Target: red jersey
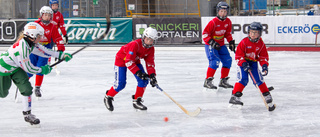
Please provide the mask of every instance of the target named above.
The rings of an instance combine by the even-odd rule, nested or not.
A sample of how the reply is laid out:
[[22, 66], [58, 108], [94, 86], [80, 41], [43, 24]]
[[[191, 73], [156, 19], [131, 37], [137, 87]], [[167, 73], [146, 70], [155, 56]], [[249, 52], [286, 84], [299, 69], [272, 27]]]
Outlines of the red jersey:
[[146, 64], [146, 69], [149, 75], [150, 74], [155, 73], [154, 53], [154, 47], [149, 48], [145, 48], [142, 44], [142, 39], [138, 39], [136, 40], [131, 42], [121, 47], [121, 49], [117, 52], [115, 61], [115, 65], [121, 67], [126, 67], [134, 74], [139, 70], [140, 70], [137, 65], [137, 64], [141, 64], [140, 61], [140, 59], [144, 59], [144, 60]]
[[224, 43], [224, 38], [226, 38], [229, 43], [232, 39], [233, 40], [231, 33], [232, 29], [232, 23], [230, 19], [228, 18], [224, 19], [226, 20], [221, 20], [217, 17], [215, 17], [209, 22], [203, 31], [202, 35], [203, 41], [204, 41], [206, 45], [210, 45], [208, 43], [210, 39], [213, 39], [220, 44], [220, 46], [226, 45]]
[[44, 35], [41, 40], [40, 43], [40, 44], [45, 45], [49, 44], [50, 42], [51, 44], [51, 40], [57, 45], [58, 49], [59, 50], [64, 51], [65, 49], [64, 42], [61, 36], [58, 31], [57, 27], [51, 23], [47, 24], [47, 25], [40, 21], [42, 20], [40, 19], [36, 20], [35, 22], [41, 25], [44, 29]]
[[261, 38], [256, 42], [251, 42], [248, 37], [246, 37], [241, 41], [237, 47], [237, 49], [235, 55], [235, 59], [238, 63], [239, 66], [242, 66], [242, 63], [247, 61], [255, 61], [253, 62], [259, 61], [259, 62], [261, 66], [265, 64], [269, 65], [268, 62], [269, 58], [266, 46]]
[[58, 11], [57, 12], [53, 14], [53, 16], [52, 23], [58, 27], [58, 29], [59, 27], [64, 37], [66, 34], [66, 32], [64, 24], [65, 24], [64, 21], [63, 15]]

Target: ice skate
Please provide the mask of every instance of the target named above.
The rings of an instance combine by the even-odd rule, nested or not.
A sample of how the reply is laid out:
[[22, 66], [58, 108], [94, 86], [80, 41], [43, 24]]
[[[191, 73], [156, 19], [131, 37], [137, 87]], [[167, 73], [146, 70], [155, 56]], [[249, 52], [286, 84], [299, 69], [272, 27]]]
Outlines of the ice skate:
[[36, 86], [34, 92], [36, 97], [41, 97], [42, 95], [40, 91], [40, 86]]
[[242, 94], [241, 92], [236, 92], [234, 95], [233, 93], [229, 101], [229, 106], [227, 107], [232, 108], [236, 108], [241, 109], [243, 105], [243, 101], [242, 103], [240, 96], [241, 98]]
[[268, 109], [269, 111], [273, 111], [276, 107], [276, 106], [277, 105], [273, 104], [273, 100], [271, 95], [270, 92], [265, 92], [264, 94], [263, 92], [263, 97], [264, 97], [266, 104], [267, 102]]
[[214, 78], [212, 77], [207, 78], [209, 79], [205, 79], [204, 86], [204, 91], [215, 91], [218, 89], [216, 88], [218, 87], [214, 86], [213, 81]]
[[23, 111], [24, 118], [26, 122], [30, 123], [32, 125], [36, 125], [40, 124], [40, 120], [38, 118], [37, 119], [35, 115], [31, 114], [31, 110], [27, 111]]
[[263, 96], [267, 104], [272, 103], [273, 100], [271, 95], [270, 92], [267, 92], [263, 93]]
[[109, 111], [113, 111], [114, 109], [112, 102], [113, 101], [113, 97], [109, 96], [106, 95], [104, 98], [104, 103], [106, 107]]
[[233, 88], [233, 86], [228, 83], [228, 79], [231, 77], [224, 77], [226, 78], [222, 78], [220, 81], [219, 85], [219, 89], [220, 87], [223, 88], [227, 89], [228, 88]]
[[143, 101], [141, 97], [138, 97], [136, 100], [133, 94], [132, 96], [133, 102], [133, 107], [138, 110], [147, 110], [147, 107], [142, 104]]

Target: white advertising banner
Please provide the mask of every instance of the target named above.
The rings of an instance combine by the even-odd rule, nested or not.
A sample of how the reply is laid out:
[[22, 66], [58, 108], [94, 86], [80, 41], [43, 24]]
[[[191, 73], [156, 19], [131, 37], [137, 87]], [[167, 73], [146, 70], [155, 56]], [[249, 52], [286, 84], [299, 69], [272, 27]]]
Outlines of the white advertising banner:
[[[253, 22], [259, 22], [263, 25], [263, 29], [262, 38], [266, 44], [315, 44], [316, 33], [320, 30], [320, 16], [252, 16], [248, 17], [240, 16], [234, 17], [236, 16], [229, 16], [232, 22], [233, 30], [232, 34], [234, 39], [237, 44], [245, 37], [247, 37], [248, 25]], [[215, 17], [202, 17], [201, 20], [202, 29], [203, 31], [209, 21]]]

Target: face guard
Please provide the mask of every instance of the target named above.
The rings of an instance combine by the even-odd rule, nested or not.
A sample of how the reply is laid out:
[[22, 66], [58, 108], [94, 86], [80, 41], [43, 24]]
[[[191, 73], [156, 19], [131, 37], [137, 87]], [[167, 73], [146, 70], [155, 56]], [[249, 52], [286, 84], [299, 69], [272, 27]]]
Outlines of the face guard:
[[[219, 2], [217, 5], [216, 9], [217, 11], [217, 17], [222, 20], [226, 19], [229, 12], [229, 5], [225, 2]], [[227, 11], [227, 15], [222, 17], [219, 15], [219, 11], [222, 9], [225, 9]]]
[[[52, 9], [48, 6], [43, 6], [40, 10], [40, 15], [41, 21], [45, 24], [49, 24], [53, 17], [53, 13]], [[43, 20], [42, 17], [44, 13], [46, 13], [51, 14], [51, 18], [48, 20]]]
[[[59, 6], [59, 0], [50, 0], [49, 3], [50, 8], [52, 8], [52, 4], [58, 4]], [[59, 9], [52, 9], [55, 14], [58, 10]]]
[[[260, 38], [262, 34], [262, 28], [263, 28], [260, 22], [253, 22], [249, 25], [248, 30], [248, 32], [249, 36], [248, 36], [250, 41], [253, 42], [257, 42]], [[254, 39], [253, 40], [250, 36], [250, 30], [257, 30], [259, 34], [259, 37]]]

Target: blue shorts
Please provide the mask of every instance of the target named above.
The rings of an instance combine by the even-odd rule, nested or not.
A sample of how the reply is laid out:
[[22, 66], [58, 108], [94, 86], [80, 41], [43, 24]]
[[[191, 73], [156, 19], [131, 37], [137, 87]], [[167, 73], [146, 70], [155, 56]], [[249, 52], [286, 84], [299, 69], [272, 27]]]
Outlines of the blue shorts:
[[221, 49], [219, 50], [214, 49], [209, 45], [205, 45], [205, 50], [207, 57], [209, 61], [209, 67], [216, 70], [219, 66], [220, 62], [222, 62], [222, 67], [229, 68], [229, 70], [232, 64], [232, 59], [228, 50], [226, 46], [225, 45], [221, 46]]
[[[254, 78], [257, 83], [258, 87], [259, 86], [264, 83], [264, 80], [260, 70], [259, 69], [258, 64], [257, 62], [247, 61], [251, 67], [252, 69], [252, 71], [251, 71]], [[238, 66], [237, 69], [237, 81], [245, 86], [247, 85], [249, 78], [249, 73], [243, 70], [243, 67]]]
[[[115, 66], [114, 69], [115, 75], [115, 79], [113, 87], [115, 91], [119, 92], [123, 89], [125, 88], [126, 84], [127, 74], [126, 76], [127, 71], [127, 67], [123, 67]], [[143, 80], [138, 77], [135, 75], [134, 75], [138, 83], [138, 87], [146, 87], [148, 84], [149, 80]], [[137, 64], [137, 65], [144, 74], [145, 72], [143, 66], [141, 64]]]
[[[48, 64], [48, 58], [45, 58], [31, 53], [29, 57], [31, 62], [34, 66], [40, 67]], [[49, 49], [52, 49], [52, 44], [50, 43], [46, 45], [43, 45]], [[27, 73], [29, 77], [32, 77], [33, 75], [34, 74]], [[37, 74], [36, 75], [44, 76], [42, 75], [44, 74], [39, 73]]]

